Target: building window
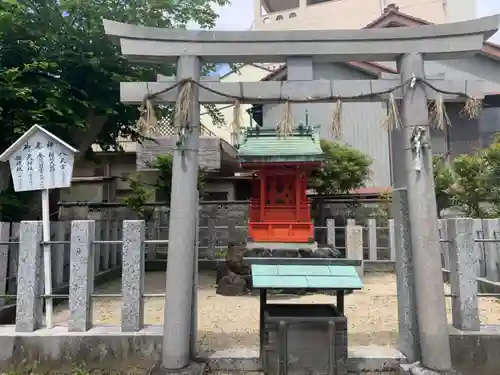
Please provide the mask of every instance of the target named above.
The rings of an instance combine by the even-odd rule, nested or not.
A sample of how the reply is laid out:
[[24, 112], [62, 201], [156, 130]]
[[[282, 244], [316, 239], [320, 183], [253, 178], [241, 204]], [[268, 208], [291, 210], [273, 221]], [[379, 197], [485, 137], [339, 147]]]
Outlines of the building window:
[[396, 28], [403, 27], [405, 26], [396, 22], [392, 22], [388, 24], [384, 27], [387, 28]]
[[281, 21], [285, 18], [281, 15], [278, 15], [276, 18], [276, 21]]
[[227, 201], [228, 199], [228, 192], [205, 192], [204, 195], [203, 200], [208, 201]]
[[293, 12], [289, 14], [289, 18], [293, 18], [297, 17], [297, 14], [294, 12]]

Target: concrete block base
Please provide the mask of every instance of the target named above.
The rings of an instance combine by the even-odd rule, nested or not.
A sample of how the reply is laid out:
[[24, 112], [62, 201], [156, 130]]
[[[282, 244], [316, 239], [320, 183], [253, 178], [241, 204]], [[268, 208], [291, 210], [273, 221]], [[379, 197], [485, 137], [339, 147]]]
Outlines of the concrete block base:
[[[119, 326], [94, 327], [86, 332], [68, 332], [67, 327], [44, 328], [31, 333], [15, 332], [14, 326], [0, 326], [0, 372], [12, 370], [29, 370], [36, 367], [37, 371], [73, 368], [81, 363], [90, 368], [115, 369], [128, 366], [151, 368], [160, 364], [163, 326], [148, 326], [138, 332], [121, 332]], [[396, 374], [399, 365], [407, 360], [398, 350], [388, 347], [367, 346], [349, 348], [348, 373], [379, 374]], [[206, 360], [206, 365], [209, 370], [229, 372], [246, 372], [261, 371], [258, 348], [233, 348], [235, 349], [216, 351], [211, 353]], [[197, 371], [197, 366], [193, 365], [188, 371]], [[155, 371], [166, 371], [156, 366]]]
[[371, 345], [364, 346], [350, 347], [348, 350], [348, 374], [354, 373], [356, 374], [360, 373], [364, 375], [372, 373], [380, 374], [391, 373], [397, 373], [400, 365], [406, 363], [406, 358], [399, 350], [387, 346]]
[[160, 365], [155, 366], [150, 373], [150, 375], [201, 375], [205, 373], [206, 369], [206, 363], [192, 362], [186, 367], [178, 370], [169, 370], [164, 368]]
[[462, 375], [496, 375], [500, 374], [500, 358], [499, 354], [500, 342], [500, 326], [496, 325], [482, 325], [479, 331], [462, 331], [449, 326], [452, 361], [454, 368]]
[[409, 364], [401, 364], [399, 367], [399, 375], [459, 375], [456, 371], [438, 372], [425, 368], [418, 362], [417, 363]]
[[216, 371], [252, 372], [262, 371], [259, 358], [259, 350], [248, 348], [236, 348], [217, 351], [210, 355], [207, 362], [209, 370]]
[[257, 249], [262, 248], [272, 250], [284, 249], [293, 250], [302, 249], [317, 250], [318, 246], [317, 242], [307, 243], [283, 243], [261, 242], [246, 242], [246, 249]]

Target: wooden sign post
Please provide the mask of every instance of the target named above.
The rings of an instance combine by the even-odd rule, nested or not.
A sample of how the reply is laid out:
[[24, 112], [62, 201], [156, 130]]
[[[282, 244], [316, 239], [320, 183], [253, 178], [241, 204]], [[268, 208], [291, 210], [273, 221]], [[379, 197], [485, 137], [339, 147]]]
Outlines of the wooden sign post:
[[74, 156], [77, 150], [43, 128], [35, 124], [6, 150], [0, 157], [1, 162], [9, 162], [15, 192], [32, 191], [41, 191], [42, 203], [43, 243], [44, 265], [44, 276], [46, 316], [46, 328], [52, 328], [52, 317], [53, 313], [52, 290], [50, 231], [49, 189], [70, 188], [74, 161]]

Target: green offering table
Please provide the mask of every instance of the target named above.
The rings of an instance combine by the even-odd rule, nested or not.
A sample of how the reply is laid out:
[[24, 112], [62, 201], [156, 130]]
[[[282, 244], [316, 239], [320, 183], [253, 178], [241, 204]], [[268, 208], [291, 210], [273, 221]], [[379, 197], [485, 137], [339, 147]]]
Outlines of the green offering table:
[[[260, 258], [256, 264], [251, 261], [253, 288], [260, 289], [260, 356], [264, 373], [272, 375], [291, 375], [309, 373], [319, 373], [331, 375], [347, 375], [347, 319], [344, 313], [344, 292], [362, 289], [363, 285], [355, 267], [360, 265], [358, 261], [335, 259], [325, 259], [309, 260], [293, 258]], [[287, 304], [283, 303], [269, 304], [267, 298], [267, 289], [281, 289], [285, 294], [287, 289], [320, 290], [336, 290], [337, 304]]]

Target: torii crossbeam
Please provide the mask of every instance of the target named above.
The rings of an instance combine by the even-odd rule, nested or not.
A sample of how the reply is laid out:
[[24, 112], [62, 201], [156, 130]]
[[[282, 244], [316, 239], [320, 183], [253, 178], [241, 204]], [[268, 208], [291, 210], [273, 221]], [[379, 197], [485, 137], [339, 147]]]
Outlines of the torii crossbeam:
[[484, 40], [492, 36], [498, 28], [498, 19], [495, 15], [471, 21], [416, 27], [407, 27], [380, 29], [292, 31], [206, 31], [164, 29], [130, 25], [104, 19], [105, 33], [116, 40], [121, 46], [122, 54], [132, 60], [158, 62], [177, 62], [179, 56], [196, 56], [209, 63], [254, 62], [270, 63], [275, 62], [285, 62], [290, 56], [301, 57], [309, 57], [318, 62], [365, 61], [393, 61], [402, 55], [410, 51], [423, 54], [430, 60], [464, 58], [477, 52]]
[[[333, 94], [345, 96], [371, 93], [392, 87], [392, 83], [384, 80], [372, 81], [322, 81], [302, 82], [297, 80], [311, 80], [310, 68], [307, 77], [301, 77], [301, 64], [312, 66], [313, 62], [376, 61], [396, 60], [402, 83], [406, 83], [414, 77], [424, 78], [424, 57], [430, 60], [455, 59], [471, 56], [481, 49], [484, 41], [497, 31], [500, 17], [494, 16], [464, 22], [436, 25], [368, 30], [277, 31], [244, 31], [240, 32], [171, 30], [130, 25], [104, 20], [105, 32], [120, 44], [123, 55], [132, 60], [147, 62], [177, 63], [177, 78], [200, 82], [201, 62], [219, 63], [244, 62], [285, 62], [294, 67], [295, 73], [287, 75], [290, 82], [243, 83], [201, 82], [205, 86], [224, 93], [255, 98], [251, 102], [268, 103], [270, 98], [284, 98], [329, 97]], [[407, 301], [398, 300], [398, 304], [407, 303], [408, 316], [400, 316], [400, 329], [406, 329], [405, 318], [418, 321], [419, 337], [404, 343], [404, 354], [411, 360], [421, 360], [422, 366], [435, 371], [447, 371], [452, 369], [446, 315], [433, 184], [432, 155], [429, 149], [421, 145], [428, 145], [428, 100], [433, 94], [421, 82], [414, 85], [405, 84], [396, 94], [402, 101], [401, 159], [404, 163], [405, 177], [396, 184], [406, 186], [408, 194], [414, 279], [407, 281], [406, 288], [415, 288], [415, 297], [409, 292]], [[162, 364], [165, 369], [180, 370], [190, 363], [190, 324], [193, 280], [191, 271], [196, 260], [193, 245], [195, 235], [200, 113], [200, 103], [227, 103], [233, 101], [193, 85], [189, 100], [188, 122], [192, 131], [187, 133], [183, 150], [174, 150], [167, 274], [165, 319]], [[122, 83], [121, 100], [127, 103], [141, 103], [146, 95], [154, 94], [171, 84], [166, 82]], [[439, 82], [434, 86], [451, 91], [458, 91], [471, 96], [482, 97], [481, 82]], [[157, 97], [159, 103], [175, 102], [177, 93], [168, 93]], [[415, 130], [419, 133], [423, 142], [413, 143]], [[419, 169], [415, 167], [414, 158], [421, 158]]]

